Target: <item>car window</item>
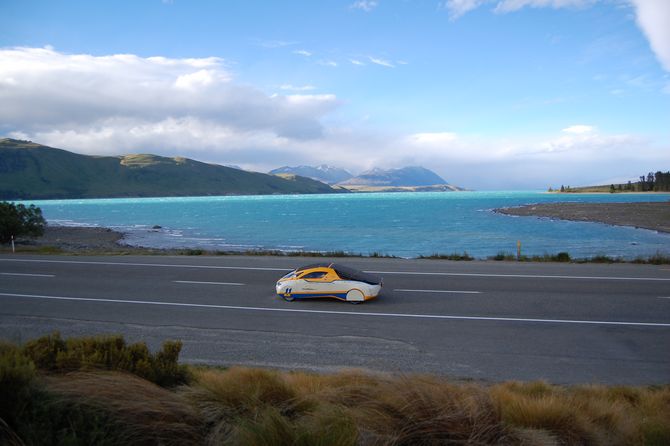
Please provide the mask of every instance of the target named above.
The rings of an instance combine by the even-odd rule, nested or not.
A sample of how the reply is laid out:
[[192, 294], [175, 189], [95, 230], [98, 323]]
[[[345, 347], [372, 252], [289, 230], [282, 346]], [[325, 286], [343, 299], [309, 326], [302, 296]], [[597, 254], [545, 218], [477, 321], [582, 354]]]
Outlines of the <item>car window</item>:
[[303, 279], [316, 279], [324, 277], [326, 274], [326, 272], [311, 272], [313, 273], [309, 273], [301, 277]]

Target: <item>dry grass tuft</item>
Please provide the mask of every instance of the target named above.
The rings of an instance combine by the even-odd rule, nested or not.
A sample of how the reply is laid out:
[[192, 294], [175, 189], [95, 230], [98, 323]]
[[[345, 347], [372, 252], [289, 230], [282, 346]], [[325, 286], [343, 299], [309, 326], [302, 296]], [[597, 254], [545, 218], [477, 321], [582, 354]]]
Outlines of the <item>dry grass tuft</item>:
[[130, 374], [118, 372], [78, 372], [69, 374], [46, 377], [45, 382], [50, 393], [56, 396], [60, 402], [82, 404], [86, 405], [93, 411], [103, 413], [118, 422], [119, 428], [118, 436], [126, 444], [197, 445], [202, 443], [201, 431], [202, 427], [197, 412], [179, 395], [143, 379]]
[[670, 388], [652, 389], [624, 387], [587, 386], [561, 387], [537, 382], [533, 383], [505, 383], [491, 387], [490, 393], [500, 408], [505, 422], [518, 428], [542, 431], [557, 439], [559, 444], [570, 445], [651, 445], [670, 444]]
[[455, 385], [438, 379], [414, 376], [385, 380], [374, 389], [373, 398], [352, 409], [362, 428], [376, 436], [370, 444], [417, 445], [450, 444], [467, 444], [471, 445], [490, 444], [511, 444], [513, 437], [508, 429], [504, 426], [498, 409], [488, 395], [480, 387]]
[[[492, 385], [454, 383], [438, 377], [378, 375], [352, 370], [326, 375], [235, 367], [227, 370], [192, 368], [177, 364], [180, 343], [172, 343], [153, 356], [141, 343], [128, 346], [118, 337], [65, 340], [53, 335], [29, 343], [23, 348], [0, 342], [0, 444], [117, 445], [290, 445], [294, 446], [471, 445], [563, 446], [568, 445], [670, 445], [670, 386], [657, 387], [557, 386], [541, 381], [525, 383], [511, 382]], [[181, 387], [161, 388], [156, 384], [186, 382]]]

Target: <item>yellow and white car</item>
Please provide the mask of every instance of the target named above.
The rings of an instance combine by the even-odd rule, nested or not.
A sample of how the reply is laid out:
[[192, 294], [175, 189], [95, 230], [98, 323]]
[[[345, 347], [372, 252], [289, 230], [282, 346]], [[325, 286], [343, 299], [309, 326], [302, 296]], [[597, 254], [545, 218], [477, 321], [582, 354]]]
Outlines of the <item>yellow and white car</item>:
[[353, 303], [359, 303], [376, 297], [380, 293], [383, 280], [379, 277], [351, 268], [333, 263], [318, 263], [297, 268], [279, 279], [276, 285], [276, 293], [287, 301], [292, 301], [296, 299], [329, 297]]

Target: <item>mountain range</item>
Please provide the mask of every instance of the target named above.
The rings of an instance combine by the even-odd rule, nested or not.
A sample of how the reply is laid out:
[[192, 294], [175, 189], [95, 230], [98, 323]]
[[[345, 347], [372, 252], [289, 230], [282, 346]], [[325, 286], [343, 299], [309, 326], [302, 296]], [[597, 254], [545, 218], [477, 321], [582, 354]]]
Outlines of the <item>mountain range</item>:
[[302, 165], [294, 167], [284, 166], [270, 171], [269, 174], [293, 174], [309, 178], [332, 185], [345, 181], [353, 177], [353, 175], [344, 169], [323, 164], [315, 167]]
[[352, 191], [362, 192], [401, 191], [447, 191], [464, 190], [459, 187], [451, 185], [437, 174], [430, 170], [419, 166], [412, 166], [385, 170], [378, 168], [371, 169], [355, 176], [343, 169], [326, 165], [322, 165], [317, 167], [307, 166], [290, 167], [286, 166], [271, 171], [270, 173], [288, 173], [304, 176]]
[[289, 174], [279, 176], [241, 170], [179, 157], [169, 158], [149, 154], [116, 156], [91, 156], [78, 154], [25, 141], [6, 138], [0, 140], [0, 199], [49, 199], [176, 196], [287, 194], [333, 193], [340, 192], [323, 183], [311, 179]]

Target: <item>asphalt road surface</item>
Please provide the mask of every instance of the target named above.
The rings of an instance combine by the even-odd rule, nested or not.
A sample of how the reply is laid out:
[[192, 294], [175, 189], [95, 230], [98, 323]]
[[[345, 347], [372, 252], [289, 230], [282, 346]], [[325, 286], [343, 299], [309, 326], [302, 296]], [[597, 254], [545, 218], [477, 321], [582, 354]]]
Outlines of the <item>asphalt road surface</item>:
[[146, 341], [154, 350], [166, 339], [181, 339], [184, 343], [181, 358], [184, 362], [226, 365], [234, 364], [327, 372], [349, 367], [396, 373], [433, 373], [452, 377], [490, 381], [544, 379], [554, 383], [670, 384], [670, 266], [520, 263], [382, 259], [335, 259], [341, 263], [383, 276], [384, 287], [378, 299], [358, 305], [327, 299], [286, 302], [274, 294], [275, 281], [288, 270], [320, 259], [238, 256], [206, 257], [163, 256], [109, 257], [0, 255], [0, 338], [21, 342], [58, 330], [65, 336], [122, 333], [128, 341]]

